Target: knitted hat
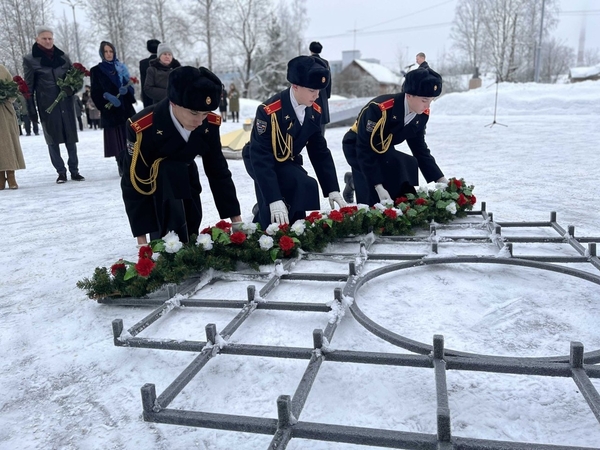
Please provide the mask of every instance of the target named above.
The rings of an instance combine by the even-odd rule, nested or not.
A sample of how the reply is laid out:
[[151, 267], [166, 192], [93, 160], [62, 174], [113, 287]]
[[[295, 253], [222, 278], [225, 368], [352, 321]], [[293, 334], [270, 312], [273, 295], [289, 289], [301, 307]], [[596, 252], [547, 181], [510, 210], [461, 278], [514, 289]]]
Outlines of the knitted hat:
[[157, 52], [157, 48], [160, 43], [160, 41], [156, 39], [151, 39], [147, 41], [147, 49], [151, 54], [155, 54]]
[[168, 99], [176, 105], [192, 110], [205, 112], [217, 109], [219, 105], [222, 86], [221, 80], [209, 70], [203, 67], [197, 68], [189, 66], [182, 66], [171, 71], [168, 78], [167, 95]]
[[442, 90], [442, 77], [430, 68], [421, 68], [416, 69], [409, 72], [405, 75], [404, 88], [404, 93], [422, 97], [436, 97], [440, 95]]
[[325, 63], [319, 58], [311, 56], [297, 56], [288, 62], [287, 73], [287, 80], [293, 84], [311, 89], [323, 89], [327, 87], [330, 81], [330, 72]]
[[320, 54], [322, 50], [323, 46], [318, 42], [316, 41], [310, 42], [309, 49], [311, 53]]
[[53, 29], [47, 26], [43, 25], [36, 27], [35, 32], [36, 30], [36, 37], [45, 32], [49, 32], [53, 34], [55, 34], [54, 33]]
[[165, 43], [160, 43], [157, 48], [157, 49], [156, 53], [159, 58], [161, 54], [165, 53], [169, 53], [173, 54], [173, 53], [169, 44]]

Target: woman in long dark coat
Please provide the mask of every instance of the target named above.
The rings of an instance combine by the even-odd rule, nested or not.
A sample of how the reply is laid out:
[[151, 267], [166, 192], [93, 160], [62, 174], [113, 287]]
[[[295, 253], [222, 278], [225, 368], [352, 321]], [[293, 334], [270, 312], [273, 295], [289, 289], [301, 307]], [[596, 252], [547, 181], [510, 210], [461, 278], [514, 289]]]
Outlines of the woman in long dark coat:
[[121, 154], [126, 151], [127, 141], [126, 123], [128, 118], [136, 114], [133, 105], [136, 101], [133, 87], [129, 84], [130, 78], [127, 67], [118, 60], [115, 48], [110, 42], [102, 41], [99, 52], [102, 62], [91, 69], [91, 96], [94, 103], [101, 113], [101, 120], [104, 136], [104, 157], [115, 157], [119, 168], [119, 174], [122, 175], [121, 162]]

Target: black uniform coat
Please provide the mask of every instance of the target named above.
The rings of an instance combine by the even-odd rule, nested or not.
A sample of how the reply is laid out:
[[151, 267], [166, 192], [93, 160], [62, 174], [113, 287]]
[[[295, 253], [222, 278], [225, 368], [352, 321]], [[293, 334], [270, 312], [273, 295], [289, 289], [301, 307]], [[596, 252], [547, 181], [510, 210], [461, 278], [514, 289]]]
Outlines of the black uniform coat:
[[142, 90], [141, 88], [142, 94], [142, 99], [144, 107], [147, 107], [153, 104], [153, 100], [144, 92], [144, 87], [146, 78], [146, 74], [149, 67], [150, 61], [157, 58], [157, 56], [154, 52], [154, 54], [150, 54], [150, 56], [139, 61], [140, 79]]
[[67, 72], [72, 66], [70, 59], [65, 53], [54, 46], [54, 55], [51, 61], [41, 49], [34, 43], [32, 53], [23, 57], [24, 78], [28, 86], [29, 91], [35, 94], [35, 103], [31, 97], [27, 103], [29, 116], [33, 122], [37, 122], [39, 112], [39, 120], [42, 124], [45, 140], [48, 145], [64, 143], [78, 143], [77, 126], [72, 93], [59, 102], [50, 114], [45, 111], [54, 101], [58, 96], [61, 90], [58, 86], [56, 80], [60, 78], [64, 78]]
[[[416, 115], [410, 123], [404, 126], [404, 93], [379, 95], [369, 102], [361, 111], [355, 124], [343, 138], [342, 145], [345, 156], [352, 169], [354, 183], [356, 191], [357, 202], [372, 205], [379, 202], [379, 198], [374, 189], [375, 184], [382, 184], [393, 199], [401, 194], [412, 190], [411, 186], [418, 186], [418, 168], [428, 182], [434, 181], [443, 176], [425, 141], [425, 131], [428, 118], [428, 112]], [[382, 141], [380, 133], [381, 129], [375, 127], [385, 114], [386, 118], [383, 127], [383, 141], [392, 137], [387, 151], [383, 152]], [[412, 157], [394, 149], [394, 145], [404, 142], [405, 140], [413, 155]], [[373, 150], [371, 141], [373, 133], [373, 144], [378, 151]]]
[[[321, 132], [321, 122], [320, 105], [316, 103], [306, 108], [304, 121], [301, 126], [291, 104], [290, 87], [272, 97], [266, 102], [258, 107], [250, 142], [243, 148], [243, 156], [246, 169], [255, 182], [259, 213], [254, 221], [259, 222], [264, 229], [271, 223], [269, 204], [282, 199], [287, 205], [290, 222], [304, 218], [306, 210], [320, 209], [320, 200], [316, 181], [302, 168], [303, 160], [300, 154], [305, 146], [325, 197], [331, 192], [339, 190], [336, 171], [327, 143]], [[272, 143], [272, 115], [276, 116], [277, 123], [276, 134], [281, 133], [283, 140], [289, 135], [293, 140], [292, 155], [281, 163], [275, 158]], [[276, 154], [281, 159], [284, 150], [281, 139], [276, 139]]]
[[[170, 231], [176, 231], [183, 242], [187, 242], [190, 235], [198, 233], [202, 215], [200, 196], [202, 190], [197, 166], [194, 160], [196, 156], [201, 156], [217, 209], [221, 218], [225, 218], [240, 215], [240, 208], [231, 174], [221, 149], [219, 129], [219, 117], [213, 114], [192, 132], [187, 143], [176, 129], [169, 112], [169, 100], [166, 99], [143, 110], [130, 119], [128, 127], [128, 150], [124, 158], [124, 175], [121, 181], [123, 198], [133, 235], [138, 236], [150, 233], [151, 239], [160, 238]], [[159, 163], [156, 181], [156, 191], [151, 195], [145, 195], [138, 192], [133, 185], [131, 176], [134, 170], [139, 179], [148, 179], [150, 175], [150, 167], [158, 158], [165, 158]], [[141, 135], [140, 155], [134, 168], [132, 168], [132, 155], [134, 147]], [[147, 192], [151, 186], [138, 183], [138, 187]]]
[[116, 97], [119, 93], [119, 89], [100, 68], [98, 65], [91, 68], [91, 96], [94, 103], [101, 113], [101, 123], [103, 128], [107, 128], [114, 127], [125, 124], [129, 118], [136, 114], [133, 104], [137, 101], [129, 88], [127, 93], [118, 97], [121, 102], [119, 107], [112, 106], [109, 110], [105, 107], [108, 102], [102, 95], [106, 92], [111, 94]]
[[[321, 89], [319, 92], [320, 103], [322, 107], [322, 115], [321, 124], [324, 125], [330, 123], [330, 116], [328, 100], [331, 96], [332, 86], [332, 82], [331, 78], [329, 83], [325, 89]], [[323, 61], [328, 69], [330, 69], [329, 62], [318, 54], [312, 54], [313, 57], [318, 58]]]

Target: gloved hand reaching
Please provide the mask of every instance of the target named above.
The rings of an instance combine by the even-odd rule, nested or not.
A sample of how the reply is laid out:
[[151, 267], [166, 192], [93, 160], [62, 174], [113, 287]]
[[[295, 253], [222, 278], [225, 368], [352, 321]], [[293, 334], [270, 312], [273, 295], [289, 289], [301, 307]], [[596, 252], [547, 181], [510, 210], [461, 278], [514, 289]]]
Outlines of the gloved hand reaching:
[[332, 191], [334, 192], [330, 192], [328, 196], [331, 209], [335, 209], [335, 203], [337, 203], [340, 208], [343, 207], [347, 206], [346, 202], [343, 199], [339, 191]]
[[121, 101], [115, 96], [107, 92], [106, 91], [103, 95], [104, 100], [105, 99], [113, 105], [113, 106], [118, 107], [121, 105]]
[[439, 183], [448, 184], [449, 182], [446, 177], [443, 176], [437, 180], [436, 183]]
[[385, 205], [393, 202], [388, 192], [383, 186], [382, 184], [375, 185], [375, 189], [379, 197], [381, 205]]
[[278, 200], [269, 204], [271, 215], [271, 223], [276, 223], [280, 225], [289, 223], [288, 212], [287, 208], [285, 204], [282, 200]]
[[232, 222], [232, 232], [234, 232], [243, 231], [242, 226], [243, 226], [243, 222], [239, 221], [240, 222]]
[[128, 91], [128, 87], [126, 86], [121, 86], [119, 89], [119, 94], [122, 96], [126, 95]]

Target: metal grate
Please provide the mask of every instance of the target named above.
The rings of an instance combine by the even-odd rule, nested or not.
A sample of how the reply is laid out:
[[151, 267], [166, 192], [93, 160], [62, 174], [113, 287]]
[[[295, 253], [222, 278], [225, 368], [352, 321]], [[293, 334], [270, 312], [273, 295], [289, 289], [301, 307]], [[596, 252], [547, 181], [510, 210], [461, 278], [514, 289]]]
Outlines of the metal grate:
[[[600, 397], [590, 378], [600, 378], [600, 348], [586, 353], [581, 342], [571, 342], [568, 356], [510, 357], [478, 354], [445, 348], [443, 335], [435, 335], [431, 344], [416, 341], [388, 330], [368, 317], [360, 308], [356, 295], [365, 283], [385, 274], [421, 266], [461, 264], [502, 264], [562, 273], [600, 285], [600, 262], [596, 253], [596, 244], [600, 238], [576, 237], [574, 227], [562, 228], [556, 221], [556, 213], [552, 213], [548, 222], [496, 222], [482, 202], [482, 210], [470, 213], [468, 220], [447, 225], [432, 225], [428, 233], [407, 237], [376, 237], [372, 235], [342, 240], [341, 247], [354, 247], [356, 251], [300, 255], [299, 260], [331, 260], [348, 262], [348, 273], [294, 273], [295, 261], [278, 262], [275, 273], [203, 274], [178, 286], [168, 286], [166, 292], [152, 298], [130, 299], [103, 299], [102, 303], [127, 306], [154, 306], [155, 310], [124, 332], [123, 320], [113, 320], [114, 345], [119, 346], [195, 352], [199, 353], [175, 380], [158, 396], [153, 383], [141, 387], [144, 421], [273, 435], [269, 449], [284, 449], [293, 438], [407, 449], [476, 449], [480, 450], [545, 449], [577, 449], [582, 447], [491, 440], [452, 436], [446, 371], [455, 370], [571, 378], [596, 418], [600, 422]], [[436, 422], [437, 433], [431, 434], [300, 421], [301, 414], [322, 365], [330, 362], [411, 367], [433, 370], [437, 403]], [[282, 395], [277, 398], [277, 419], [175, 409], [169, 408], [170, 404], [206, 365], [217, 355], [245, 356], [307, 360], [307, 366], [293, 396]], [[313, 331], [313, 348], [228, 343], [227, 341], [256, 310], [274, 310], [325, 313], [329, 318], [326, 328]], [[179, 307], [196, 308], [226, 308], [240, 311], [220, 332], [213, 323], [206, 326], [206, 341], [138, 337], [144, 329], [160, 323], [159, 319]], [[348, 308], [355, 320], [376, 336], [411, 353], [407, 354], [336, 349], [328, 351], [349, 298], [355, 300]], [[285, 280], [344, 283], [343, 288], [334, 288], [333, 301], [317, 303], [276, 301], [267, 301], [270, 294]], [[257, 294], [253, 284], [247, 286], [247, 300], [184, 298], [200, 292], [218, 279], [265, 283]], [[486, 255], [461, 255], [446, 257], [438, 255], [439, 245], [453, 245], [458, 242], [488, 244], [506, 257]], [[545, 244], [567, 244], [577, 255], [535, 254], [517, 253], [528, 243]], [[377, 246], [392, 246], [402, 243], [428, 243], [429, 253], [378, 253], [369, 251]], [[502, 229], [525, 229], [525, 235], [517, 236], [502, 235]], [[365, 262], [379, 260], [383, 266], [370, 271], [364, 270]], [[579, 270], [563, 264], [582, 263], [592, 270]], [[461, 234], [461, 230], [479, 228], [481, 233]], [[539, 228], [550, 233], [538, 233]]]

